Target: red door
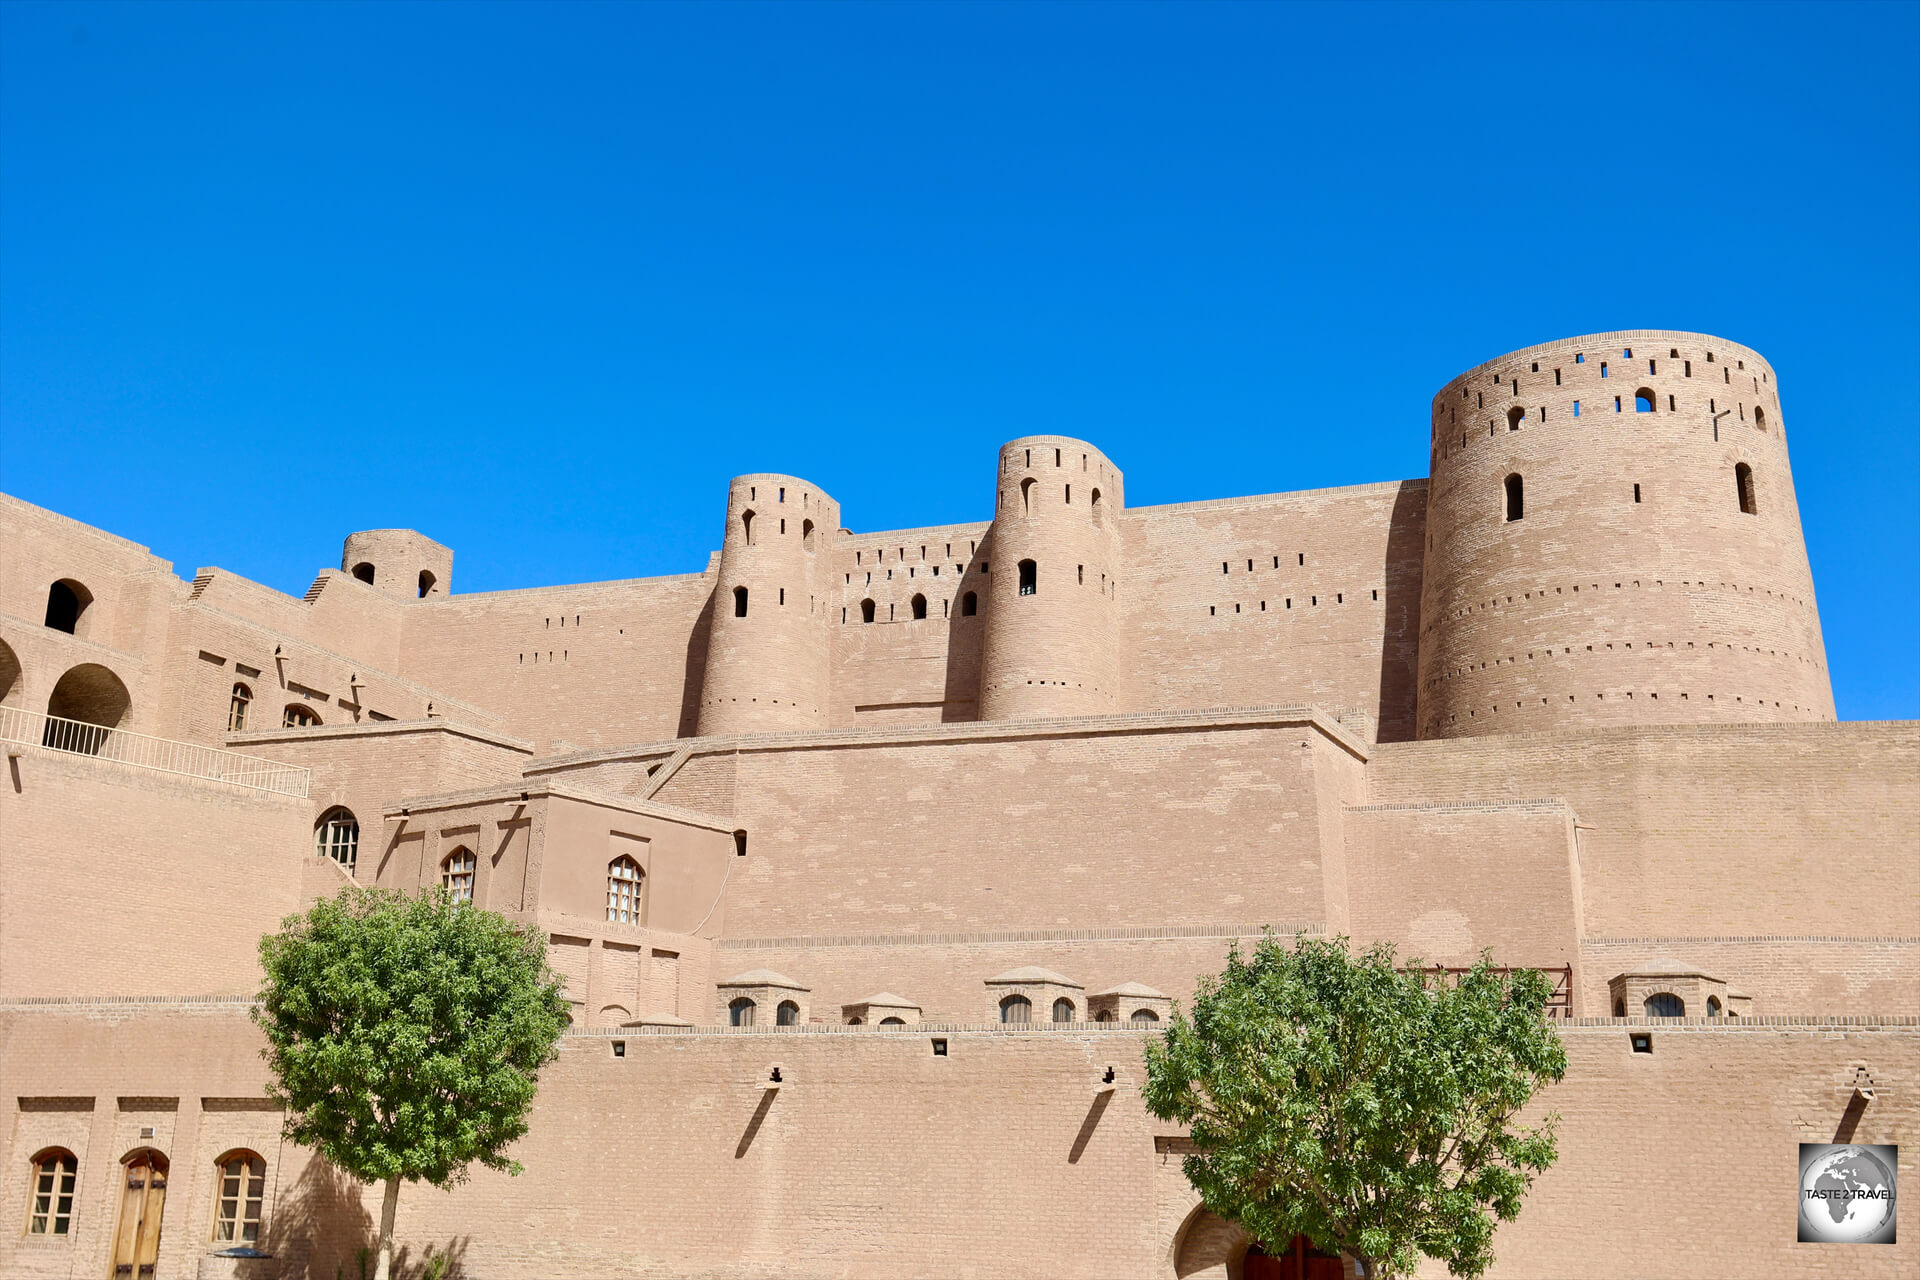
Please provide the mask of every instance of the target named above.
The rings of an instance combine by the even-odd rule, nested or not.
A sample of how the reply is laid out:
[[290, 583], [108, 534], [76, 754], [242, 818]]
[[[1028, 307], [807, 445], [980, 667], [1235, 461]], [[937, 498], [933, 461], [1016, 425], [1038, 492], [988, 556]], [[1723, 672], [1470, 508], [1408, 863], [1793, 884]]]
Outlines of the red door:
[[1324, 1252], [1313, 1247], [1305, 1236], [1295, 1236], [1282, 1256], [1269, 1255], [1258, 1243], [1251, 1247], [1243, 1259], [1243, 1280], [1344, 1280], [1345, 1271], [1339, 1255]]

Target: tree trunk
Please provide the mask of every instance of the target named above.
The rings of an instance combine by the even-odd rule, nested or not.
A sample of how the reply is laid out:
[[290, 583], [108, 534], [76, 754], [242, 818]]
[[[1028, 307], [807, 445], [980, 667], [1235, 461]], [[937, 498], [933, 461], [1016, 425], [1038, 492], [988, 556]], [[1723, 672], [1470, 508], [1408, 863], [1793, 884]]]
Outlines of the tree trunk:
[[385, 1187], [377, 1247], [377, 1258], [373, 1280], [390, 1280], [392, 1256], [392, 1243], [400, 1184], [399, 1176], [388, 1179]]

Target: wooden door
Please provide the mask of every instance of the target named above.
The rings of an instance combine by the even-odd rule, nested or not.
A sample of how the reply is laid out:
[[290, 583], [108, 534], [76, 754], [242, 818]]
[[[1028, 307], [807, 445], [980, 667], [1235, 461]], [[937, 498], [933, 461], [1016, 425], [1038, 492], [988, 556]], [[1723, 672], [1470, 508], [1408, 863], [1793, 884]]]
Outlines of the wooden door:
[[156, 1152], [143, 1151], [128, 1159], [124, 1165], [125, 1183], [114, 1247], [112, 1276], [117, 1280], [150, 1280], [154, 1277], [160, 1238], [167, 1177], [167, 1161]]

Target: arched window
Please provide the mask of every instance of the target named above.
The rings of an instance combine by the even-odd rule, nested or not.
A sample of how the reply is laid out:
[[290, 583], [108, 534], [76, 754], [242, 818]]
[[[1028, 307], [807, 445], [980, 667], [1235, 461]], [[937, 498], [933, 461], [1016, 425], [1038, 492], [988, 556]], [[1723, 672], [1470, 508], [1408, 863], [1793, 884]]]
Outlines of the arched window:
[[92, 596], [85, 586], [72, 579], [63, 579], [53, 583], [49, 589], [45, 623], [48, 628], [76, 635], [80, 619], [92, 601]]
[[65, 671], [48, 698], [47, 713], [50, 718], [44, 728], [42, 746], [84, 754], [99, 754], [111, 735], [107, 732], [124, 724], [130, 713], [130, 696], [118, 676], [100, 664], [85, 663]]
[[1737, 493], [1740, 511], [1746, 514], [1757, 514], [1757, 504], [1754, 481], [1751, 467], [1745, 463], [1738, 463], [1735, 470]]
[[755, 1001], [746, 997], [738, 997], [729, 1004], [729, 1019], [731, 1025], [739, 1027], [750, 1027], [755, 1025]]
[[975, 592], [969, 591], [963, 594], [961, 605], [961, 615], [970, 617], [977, 615], [977, 596]]
[[1672, 1018], [1685, 1017], [1684, 1001], [1677, 995], [1670, 993], [1657, 993], [1646, 998], [1643, 1005], [1645, 1016], [1649, 1017]]
[[32, 1172], [28, 1229], [28, 1235], [70, 1235], [77, 1181], [77, 1160], [73, 1153], [63, 1148], [49, 1148], [36, 1155], [31, 1162]]
[[811, 555], [815, 550], [815, 527], [811, 519], [803, 520], [802, 529], [802, 541], [804, 550]]
[[753, 530], [755, 517], [755, 513], [750, 509], [742, 512], [743, 540], [747, 546], [754, 545], [754, 534]]
[[1054, 1002], [1052, 1010], [1052, 1018], [1055, 1023], [1065, 1023], [1074, 1021], [1075, 1015], [1075, 1008], [1073, 1003], [1069, 998], [1061, 997]]
[[607, 921], [634, 924], [641, 924], [642, 893], [643, 877], [637, 862], [630, 856], [622, 855], [608, 864], [608, 884]]
[[1104, 522], [1104, 507], [1101, 490], [1096, 488], [1091, 491], [1090, 502], [1094, 527], [1102, 527]]
[[373, 584], [375, 580], [375, 568], [371, 563], [363, 562], [354, 566], [351, 572], [354, 578], [369, 585]]
[[905, 1020], [897, 1016], [889, 1016], [880, 1020], [879, 1025], [886, 1026], [905, 1026]]
[[230, 698], [230, 707], [228, 728], [231, 733], [245, 730], [247, 709], [252, 699], [251, 689], [244, 683], [236, 682], [232, 687]]
[[1152, 1025], [1157, 1024], [1159, 1020], [1156, 1013], [1150, 1009], [1142, 1008], [1134, 1011], [1130, 1018], [1130, 1024], [1135, 1025]]
[[1642, 388], [1635, 391], [1636, 413], [1654, 412], [1656, 407], [1656, 400], [1653, 391], [1647, 388]]
[[912, 617], [917, 620], [924, 620], [927, 616], [927, 600], [923, 594], [917, 594], [912, 598], [911, 605]]
[[287, 705], [284, 710], [282, 727], [289, 728], [321, 727], [322, 723], [320, 716], [305, 704], [296, 703]]
[[745, 618], [748, 614], [749, 591], [745, 586], [733, 588], [734, 617]]
[[1028, 596], [1036, 594], [1037, 586], [1037, 567], [1035, 562], [1031, 560], [1021, 560], [1018, 565], [1019, 575], [1018, 593], [1023, 596]]
[[871, 598], [862, 600], [860, 607], [863, 623], [872, 624], [875, 619], [875, 603]]
[[1000, 1017], [1003, 1024], [1028, 1024], [1031, 1020], [1031, 1002], [1026, 996], [1016, 994], [1005, 997], [1000, 1003]]
[[1036, 482], [1031, 477], [1022, 481], [1021, 485], [1022, 507], [1023, 514], [1031, 514], [1031, 492]]
[[1766, 416], [1763, 408], [1759, 406], [1755, 407], [1755, 426], [1762, 431], [1766, 430]]
[[426, 598], [436, 586], [436, 577], [431, 571], [421, 570], [418, 576], [418, 598]]
[[776, 1010], [776, 1026], [790, 1026], [797, 1025], [799, 1018], [799, 1006], [795, 1001], [787, 1000], [779, 1003]]
[[1095, 1021], [1102, 1023], [1110, 1023], [1117, 1020], [1114, 1012], [1109, 1009], [1104, 1009], [1096, 1015]]
[[473, 902], [477, 860], [473, 852], [462, 845], [443, 859], [441, 866], [442, 877], [441, 882], [455, 902]]
[[344, 807], [334, 806], [322, 815], [315, 827], [315, 851], [317, 855], [329, 857], [351, 874], [356, 867], [359, 825], [353, 813]]
[[1722, 1015], [1723, 1009], [1722, 1004], [1717, 996], [1709, 996], [1707, 1002], [1707, 1012], [1709, 1017], [1718, 1017]]
[[1518, 431], [1525, 417], [1525, 409], [1521, 406], [1515, 405], [1508, 410], [1507, 417], [1510, 431]]
[[1508, 475], [1504, 481], [1505, 503], [1505, 519], [1509, 522], [1522, 520], [1524, 513], [1523, 480], [1519, 473]]
[[227, 1153], [216, 1162], [216, 1194], [212, 1239], [217, 1242], [256, 1243], [259, 1238], [264, 1199], [265, 1161], [254, 1151], [241, 1149]]

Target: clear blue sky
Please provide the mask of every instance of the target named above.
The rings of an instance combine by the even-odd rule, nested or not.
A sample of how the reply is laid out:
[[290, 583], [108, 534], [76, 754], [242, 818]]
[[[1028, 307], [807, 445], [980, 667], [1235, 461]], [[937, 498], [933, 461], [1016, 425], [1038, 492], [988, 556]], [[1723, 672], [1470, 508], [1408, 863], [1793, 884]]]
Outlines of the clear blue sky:
[[830, 489], [855, 529], [988, 518], [995, 445], [1018, 434], [1055, 431], [1095, 440], [1127, 471], [1132, 505], [1424, 475], [1428, 399], [1453, 374], [1512, 348], [1579, 333], [1640, 326], [1702, 330], [1755, 346], [1776, 364], [1841, 716], [1920, 716], [1920, 7], [1912, 5], [1101, 6], [1097, 5], [53, 6], [0, 4], [0, 488], [148, 544], [184, 573], [214, 563], [298, 594], [355, 528], [411, 525], [455, 547], [457, 591], [695, 571], [721, 536], [725, 479], [742, 471], [792, 471]]

